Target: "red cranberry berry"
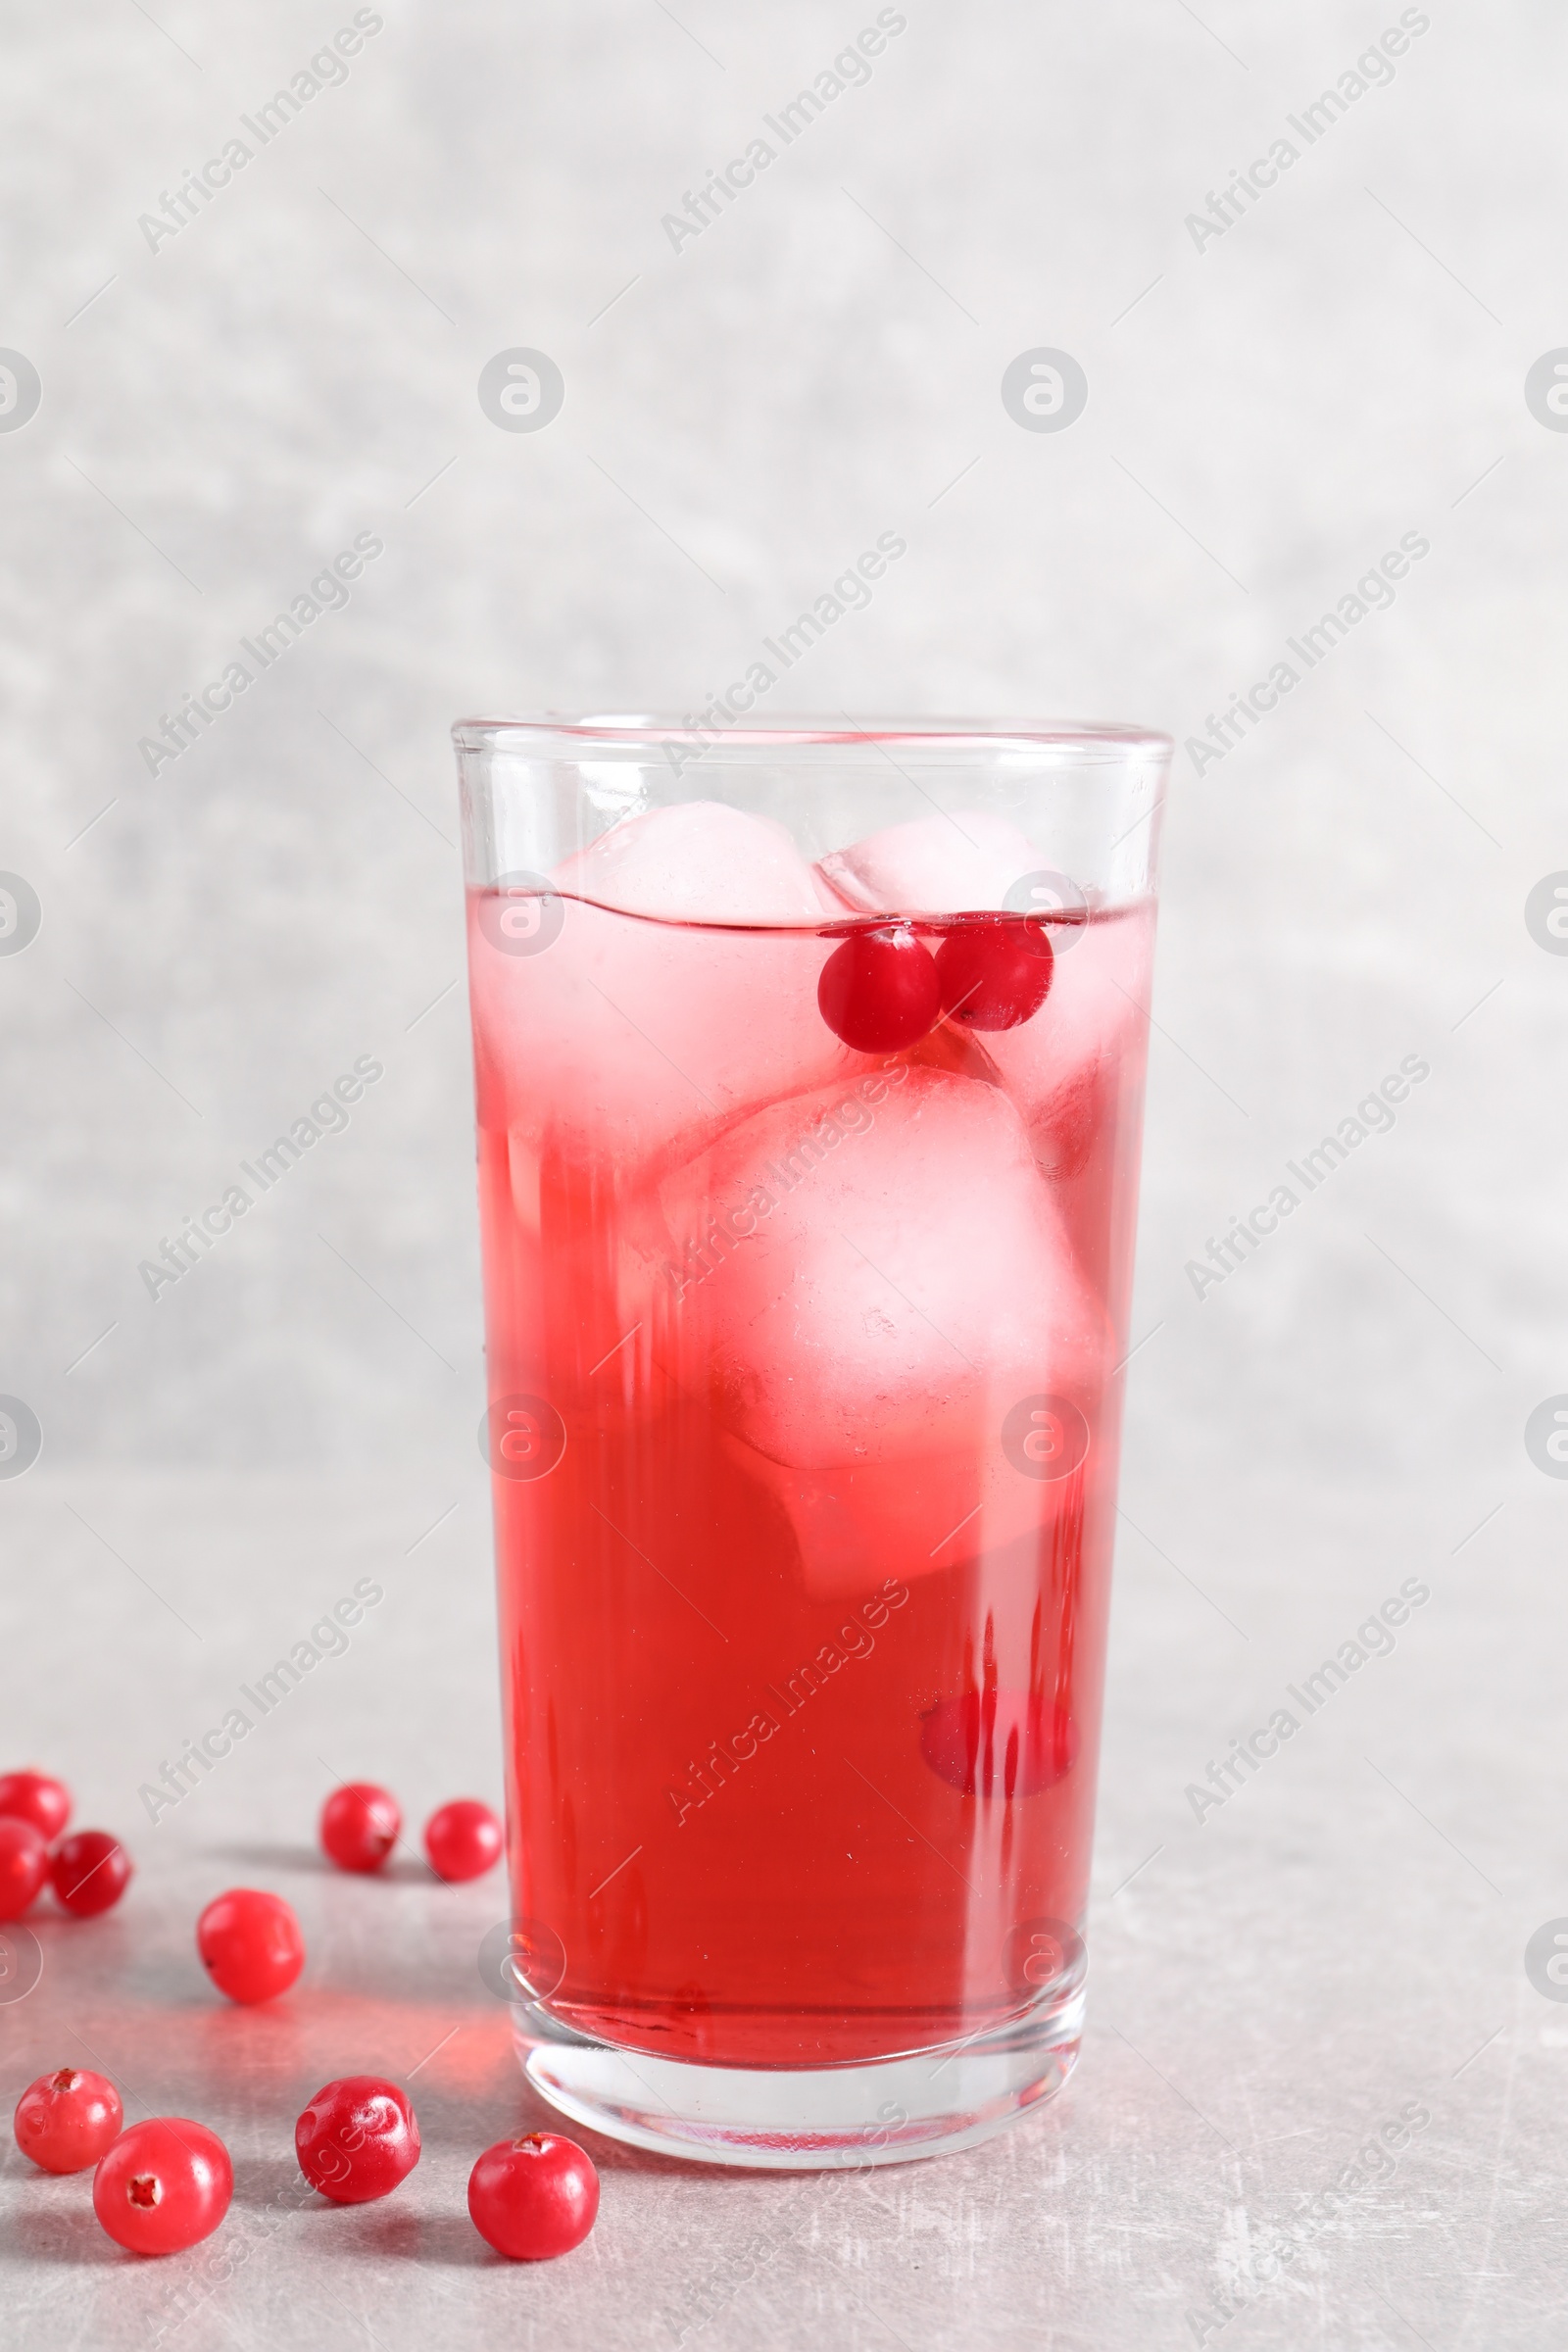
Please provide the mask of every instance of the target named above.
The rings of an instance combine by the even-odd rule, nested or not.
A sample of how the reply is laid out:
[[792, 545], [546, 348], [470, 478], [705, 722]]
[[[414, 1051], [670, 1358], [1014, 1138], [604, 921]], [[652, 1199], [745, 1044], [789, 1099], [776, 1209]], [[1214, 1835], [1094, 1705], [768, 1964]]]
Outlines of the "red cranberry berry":
[[51, 1878], [56, 1897], [68, 1912], [78, 1917], [91, 1917], [112, 1907], [120, 1899], [133, 1872], [122, 1843], [106, 1832], [91, 1830], [75, 1833], [57, 1847], [51, 1862]]
[[497, 2252], [514, 2260], [543, 2260], [570, 2251], [588, 2236], [599, 2208], [599, 2180], [592, 2160], [580, 2146], [554, 2132], [541, 2132], [496, 2143], [478, 2158], [470, 2174], [467, 2195], [469, 2213], [478, 2231]]
[[425, 1850], [433, 1871], [446, 1883], [473, 1880], [489, 1871], [500, 1858], [504, 1842], [502, 1827], [494, 1812], [479, 1800], [462, 1799], [448, 1802], [431, 1815], [424, 1828]]
[[319, 1825], [320, 1843], [328, 1858], [341, 1870], [368, 1874], [381, 1867], [402, 1830], [402, 1812], [394, 1796], [374, 1784], [357, 1783], [341, 1786], [328, 1796], [322, 1808]]
[[14, 2116], [15, 2138], [24, 2155], [40, 2168], [54, 2174], [72, 2174], [95, 2165], [122, 2131], [122, 2105], [114, 2084], [97, 2073], [67, 2068], [39, 2077], [23, 2092]]
[[1045, 1002], [1054, 976], [1054, 950], [1043, 929], [1011, 920], [964, 925], [948, 932], [935, 957], [943, 1011], [953, 1020], [981, 1031], [1008, 1030], [1031, 1018]]
[[250, 2004], [268, 2000], [287, 1990], [299, 1977], [305, 1958], [304, 1940], [295, 1913], [283, 1899], [269, 1892], [240, 1888], [220, 1894], [205, 1908], [197, 1924], [197, 1948], [203, 1963], [218, 1988], [237, 2003]]
[[296, 2122], [295, 2142], [300, 2168], [314, 2188], [338, 2203], [360, 2203], [382, 2197], [398, 2186], [419, 2160], [421, 2135], [407, 2092], [392, 2082], [368, 2075], [335, 2080], [318, 2090]]
[[965, 1796], [1028, 1799], [1055, 1784], [1072, 1768], [1078, 1754], [1078, 1728], [1068, 1713], [1039, 1693], [1007, 1689], [971, 1690], [935, 1704], [922, 1717], [920, 1740], [921, 1755], [930, 1769]]
[[93, 2182], [93, 2207], [106, 2232], [126, 2250], [148, 2256], [182, 2251], [212, 2233], [227, 2211], [232, 2191], [232, 2166], [225, 2145], [204, 2126], [185, 2118], [159, 2118], [137, 2124], [120, 2134], [98, 2164]]
[[15, 1920], [26, 1911], [42, 1887], [49, 1871], [49, 1850], [45, 1838], [30, 1821], [18, 1817], [0, 1817], [0, 1921]]
[[827, 1026], [846, 1044], [859, 1053], [895, 1052], [915, 1044], [931, 1030], [942, 1007], [935, 960], [909, 928], [901, 927], [858, 932], [844, 940], [823, 964], [817, 990], [818, 1007]]
[[18, 1771], [0, 1776], [0, 1817], [21, 1818], [31, 1822], [48, 1842], [53, 1842], [63, 1832], [72, 1810], [72, 1795], [60, 1781], [33, 1771]]

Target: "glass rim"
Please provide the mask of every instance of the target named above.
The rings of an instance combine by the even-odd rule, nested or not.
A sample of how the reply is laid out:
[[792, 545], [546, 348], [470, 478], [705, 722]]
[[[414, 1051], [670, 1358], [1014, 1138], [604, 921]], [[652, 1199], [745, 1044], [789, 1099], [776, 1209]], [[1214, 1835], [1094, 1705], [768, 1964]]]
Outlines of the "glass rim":
[[1122, 764], [1135, 759], [1169, 759], [1174, 740], [1163, 731], [1116, 722], [1043, 718], [807, 714], [762, 718], [747, 713], [714, 727], [694, 716], [680, 719], [656, 713], [539, 713], [505, 716], [469, 716], [455, 721], [451, 736], [462, 751], [482, 752], [504, 746], [544, 756], [590, 758], [597, 751], [643, 754], [682, 750], [694, 760], [730, 749], [782, 756], [818, 749], [928, 750], [978, 757], [1010, 752], [1083, 763]]

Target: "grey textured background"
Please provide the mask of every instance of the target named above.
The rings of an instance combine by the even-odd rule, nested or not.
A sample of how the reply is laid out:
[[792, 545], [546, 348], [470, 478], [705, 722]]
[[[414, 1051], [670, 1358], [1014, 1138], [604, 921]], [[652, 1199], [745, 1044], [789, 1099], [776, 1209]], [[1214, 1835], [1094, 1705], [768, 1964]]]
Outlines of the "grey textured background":
[[[1051, 2132], [1076, 2200], [1065, 2219], [1001, 2156], [919, 2179], [955, 2281], [973, 2264], [969, 2209], [1034, 2229], [1053, 2293], [1016, 2305], [1062, 2343], [1178, 2342], [1193, 2298], [1248, 2277], [1259, 2152], [1290, 2142], [1293, 2190], [1320, 2185], [1381, 2115], [1419, 2091], [1438, 2118], [1419, 2165], [1315, 2251], [1312, 2293], [1257, 2308], [1227, 2342], [1399, 2343], [1547, 2343], [1542, 2211], [1561, 2187], [1562, 2014], [1524, 1981], [1524, 1939], [1568, 1904], [1560, 1798], [1563, 1490], [1526, 1456], [1525, 1417], [1568, 1383], [1560, 1223], [1564, 961], [1526, 932], [1526, 893], [1568, 861], [1560, 756], [1567, 442], [1526, 410], [1525, 371], [1567, 338], [1563, 20], [1546, 5], [1434, 7], [1408, 53], [1227, 234], [1197, 252], [1184, 220], [1398, 18], [1397, 6], [918, 6], [883, 57], [725, 215], [676, 254], [660, 222], [877, 12], [598, 0], [566, 10], [383, 5], [384, 30], [198, 218], [151, 253], [137, 222], [354, 12], [93, 0], [70, 12], [3, 11], [1, 340], [39, 369], [42, 407], [0, 444], [0, 862], [37, 890], [43, 930], [0, 968], [5, 1232], [0, 1385], [39, 1414], [44, 1459], [0, 1495], [7, 1742], [70, 1766], [75, 1690], [91, 1716], [86, 1811], [125, 1826], [143, 1771], [256, 1654], [337, 1594], [340, 1545], [394, 1562], [456, 1504], [390, 1593], [383, 1670], [346, 1717], [365, 1764], [385, 1716], [411, 1791], [494, 1784], [475, 1221], [450, 720], [469, 710], [696, 706], [885, 528], [911, 551], [790, 683], [814, 708], [1074, 711], [1196, 732], [1408, 530], [1432, 553], [1242, 745], [1200, 772], [1180, 753], [1168, 815], [1110, 1733], [1104, 1767], [1101, 1964], [1122, 1988]], [[1181, 1789], [1407, 1574], [1433, 1604], [1263, 1785], [1198, 1829]], [[136, 1265], [363, 1053], [387, 1072], [334, 1135], [157, 1304]], [[1244, 1270], [1199, 1301], [1183, 1266], [1409, 1053], [1433, 1074]], [[363, 530], [386, 553], [206, 737], [151, 777], [136, 743]], [[1096, 2123], [1090, 2189], [1072, 2160], [1097, 2065], [1131, 2068], [1110, 2018], [1243, 2151], [1230, 2191], [1185, 2204], [1173, 2175], [1210, 2156]], [[1036, 345], [1065, 347], [1088, 371], [1088, 412], [1062, 434], [1023, 433], [1001, 406], [1003, 368]], [[480, 368], [518, 344], [556, 359], [567, 398], [546, 431], [503, 434], [478, 408]], [[247, 1787], [214, 1839], [294, 1838], [316, 1788], [303, 1747], [295, 1779]]]

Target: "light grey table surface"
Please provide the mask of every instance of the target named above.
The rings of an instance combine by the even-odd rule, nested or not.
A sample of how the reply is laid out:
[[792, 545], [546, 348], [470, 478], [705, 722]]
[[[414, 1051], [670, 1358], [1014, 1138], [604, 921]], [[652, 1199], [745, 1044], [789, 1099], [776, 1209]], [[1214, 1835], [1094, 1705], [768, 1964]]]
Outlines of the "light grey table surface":
[[[119, 2253], [92, 2221], [88, 2178], [46, 2180], [8, 2144], [0, 2174], [0, 2299], [10, 2347], [462, 2345], [1121, 2346], [1544, 2348], [1563, 2341], [1562, 2118], [1568, 2083], [1568, 2010], [1535, 1990], [1522, 1964], [1527, 1936], [1568, 1903], [1554, 1744], [1568, 1619], [1560, 1586], [1541, 1600], [1551, 1515], [1522, 1488], [1471, 1540], [1403, 1496], [1275, 1511], [1261, 1483], [1229, 1491], [1199, 1593], [1178, 1564], [1182, 1516], [1211, 1508], [1158, 1463], [1168, 1507], [1156, 1551], [1134, 1467], [1118, 1570], [1085, 2054], [1066, 2092], [1036, 2117], [963, 2155], [845, 2178], [709, 2171], [595, 2141], [604, 2202], [588, 2244], [557, 2265], [514, 2268], [489, 2255], [465, 2216], [466, 2167], [495, 2136], [544, 2120], [510, 2056], [505, 2012], [478, 1982], [475, 1947], [507, 1908], [501, 1879], [442, 1889], [412, 1854], [373, 1882], [330, 1874], [313, 1851], [313, 1822], [330, 1773], [386, 1778], [415, 1823], [446, 1794], [499, 1788], [486, 1508], [480, 1476], [459, 1497], [420, 1478], [303, 1483], [34, 1475], [3, 1496], [21, 1582], [52, 1578], [35, 1635], [10, 1645], [4, 1717], [76, 1786], [79, 1817], [123, 1831], [138, 1872], [120, 1909], [94, 1924], [34, 1914], [44, 1972], [34, 1991], [0, 2008], [4, 2101], [46, 2067], [95, 2063], [122, 2084], [127, 2115], [184, 2111], [218, 2129], [236, 2158], [235, 2204], [208, 2249], [151, 2264]], [[410, 2082], [425, 2137], [419, 2168], [386, 2204], [340, 2211], [304, 2195], [292, 2160], [292, 2119], [321, 2080], [362, 2069]], [[385, 1589], [345, 1656], [327, 1662], [155, 1829], [136, 1804], [138, 1784], [363, 1575]], [[1386, 1657], [1370, 1659], [1256, 1778], [1199, 1825], [1182, 1791], [1205, 1773], [1221, 1723], [1249, 1732], [1409, 1575], [1431, 1588]], [[209, 1991], [191, 1936], [203, 1901], [230, 1883], [272, 1886], [297, 1905], [311, 1948], [307, 1975], [284, 2001], [243, 2013]], [[1401, 2112], [1423, 2117], [1395, 2156], [1365, 2157]]]

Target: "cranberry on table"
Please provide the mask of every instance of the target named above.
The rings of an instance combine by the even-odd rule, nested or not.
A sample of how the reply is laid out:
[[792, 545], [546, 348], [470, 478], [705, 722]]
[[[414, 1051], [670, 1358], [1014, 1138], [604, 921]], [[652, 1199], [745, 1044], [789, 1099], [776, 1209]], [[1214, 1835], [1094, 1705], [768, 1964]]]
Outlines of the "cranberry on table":
[[320, 1815], [319, 1836], [323, 1851], [338, 1868], [357, 1874], [378, 1870], [391, 1850], [402, 1829], [402, 1812], [393, 1794], [375, 1784], [356, 1783], [341, 1786], [326, 1798]]
[[514, 2260], [544, 2260], [566, 2252], [581, 2243], [593, 2227], [599, 2204], [599, 2180], [592, 2159], [578, 2145], [554, 2132], [541, 2132], [496, 2143], [478, 2158], [470, 2175], [467, 2193], [469, 2213], [478, 2231], [496, 2251]]
[[817, 1003], [824, 1022], [845, 1044], [859, 1052], [895, 1052], [919, 1042], [935, 1024], [941, 1010], [941, 993], [935, 959], [910, 929], [902, 927], [863, 931], [845, 939], [824, 963], [818, 980]]
[[385, 2196], [405, 2179], [420, 2158], [420, 2138], [416, 2119], [406, 2091], [388, 2081], [366, 2075], [334, 2080], [317, 2092], [296, 2123], [295, 2141], [300, 2168], [313, 2187], [338, 2203], [360, 2203]]
[[53, 2174], [72, 2174], [95, 2165], [122, 2131], [122, 2105], [114, 2084], [97, 2073], [67, 2068], [40, 2077], [24, 2091], [15, 2112], [14, 2132], [20, 2149], [33, 2164]]
[[91, 1830], [74, 1833], [56, 1849], [51, 1862], [51, 1880], [57, 1899], [68, 1912], [77, 1917], [92, 1917], [112, 1907], [120, 1899], [133, 1872], [122, 1843], [107, 1832]]
[[484, 1875], [500, 1859], [504, 1841], [501, 1823], [491, 1808], [476, 1799], [454, 1800], [436, 1809], [424, 1827], [425, 1852], [436, 1875], [446, 1882], [464, 1882]]
[[268, 2000], [287, 1990], [299, 1977], [306, 1957], [303, 1936], [294, 1911], [282, 1898], [266, 1891], [236, 1888], [218, 1896], [202, 1913], [197, 1926], [197, 1950], [216, 1986], [238, 2004], [251, 2004]]
[[140, 2255], [162, 2255], [185, 2249], [211, 2234], [226, 2214], [232, 2191], [232, 2166], [224, 2143], [202, 2125], [186, 2118], [161, 2118], [139, 2123], [122, 2133], [98, 2163], [93, 2184], [93, 2207], [104, 2230], [122, 2246]]
[[72, 1809], [71, 1793], [59, 1780], [29, 1770], [0, 1775], [0, 1817], [22, 1818], [30, 1822], [50, 1843], [64, 1831]]
[[943, 1011], [953, 1020], [981, 1031], [1007, 1030], [1031, 1018], [1044, 1003], [1054, 978], [1054, 950], [1044, 931], [1016, 921], [966, 924], [948, 932], [935, 957]]
[[18, 1919], [26, 1911], [39, 1892], [49, 1873], [49, 1848], [44, 1837], [31, 1821], [17, 1817], [0, 1817], [0, 1922]]

